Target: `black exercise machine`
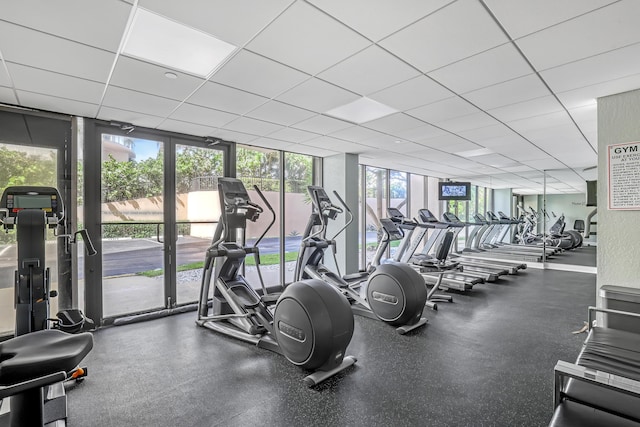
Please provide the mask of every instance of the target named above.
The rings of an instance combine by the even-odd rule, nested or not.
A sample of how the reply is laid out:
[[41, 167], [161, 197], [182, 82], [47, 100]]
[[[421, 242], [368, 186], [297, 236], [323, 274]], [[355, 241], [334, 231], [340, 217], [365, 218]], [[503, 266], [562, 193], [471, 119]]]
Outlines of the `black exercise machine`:
[[[305, 384], [313, 386], [353, 365], [356, 361], [356, 357], [344, 355], [352, 337], [354, 326], [353, 314], [345, 297], [320, 280], [301, 280], [287, 285], [282, 293], [274, 294], [268, 292], [260, 273], [260, 261], [258, 245], [275, 221], [275, 212], [259, 189], [253, 186], [263, 203], [272, 213], [273, 219], [253, 246], [244, 246], [247, 221], [255, 222], [263, 212], [263, 208], [251, 201], [242, 181], [234, 178], [219, 178], [218, 183], [221, 211], [221, 216], [214, 234], [213, 241], [206, 254], [198, 310], [198, 325], [284, 355], [292, 363], [305, 369], [315, 371], [304, 379]], [[247, 255], [254, 255], [262, 290], [261, 295], [246, 281], [241, 272]]]

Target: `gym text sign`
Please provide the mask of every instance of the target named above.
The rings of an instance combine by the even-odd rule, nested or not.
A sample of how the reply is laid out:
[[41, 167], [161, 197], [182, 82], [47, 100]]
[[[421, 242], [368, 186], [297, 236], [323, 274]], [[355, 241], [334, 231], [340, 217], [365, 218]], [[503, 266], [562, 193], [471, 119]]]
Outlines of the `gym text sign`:
[[608, 146], [608, 208], [612, 210], [640, 210], [640, 142], [633, 142], [631, 143], [613, 144]]

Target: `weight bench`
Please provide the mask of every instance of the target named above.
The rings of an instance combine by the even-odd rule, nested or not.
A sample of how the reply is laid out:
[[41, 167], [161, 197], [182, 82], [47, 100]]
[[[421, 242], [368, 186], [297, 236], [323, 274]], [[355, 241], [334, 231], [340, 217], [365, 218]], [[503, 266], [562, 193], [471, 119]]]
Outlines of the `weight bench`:
[[42, 330], [19, 336], [0, 343], [0, 399], [10, 398], [10, 413], [0, 416], [0, 426], [18, 427], [33, 426], [43, 426], [54, 421], [66, 418], [66, 396], [62, 395], [45, 401], [47, 387], [65, 380], [91, 350], [93, 346], [93, 336], [89, 333], [71, 335], [58, 330]]
[[640, 314], [630, 313], [609, 309], [589, 307], [589, 334], [575, 364], [559, 361], [555, 367], [554, 394], [554, 415], [550, 423], [552, 427], [579, 426], [640, 426], [640, 334], [611, 328], [593, 327], [593, 315], [598, 312], [636, 317], [640, 318]]

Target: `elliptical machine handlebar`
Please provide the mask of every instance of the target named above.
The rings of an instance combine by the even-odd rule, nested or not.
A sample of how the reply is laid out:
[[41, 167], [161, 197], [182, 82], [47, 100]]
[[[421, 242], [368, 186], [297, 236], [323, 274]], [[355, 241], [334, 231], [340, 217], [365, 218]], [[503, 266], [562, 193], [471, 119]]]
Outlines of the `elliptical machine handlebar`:
[[[273, 208], [257, 185], [252, 186], [256, 192], [259, 196], [272, 215], [272, 218], [270, 222], [263, 232], [255, 242], [253, 246], [257, 247], [258, 245], [272, 227], [276, 220], [276, 214]], [[258, 205], [249, 201], [248, 203], [253, 206], [260, 209], [260, 213], [261, 212], [265, 211]]]
[[[354, 219], [352, 212], [344, 201], [340, 196], [337, 191], [334, 190], [333, 193], [342, 205], [348, 216], [348, 219], [346, 224], [335, 233], [331, 240], [335, 240], [336, 237], [340, 234], [353, 222], [353, 217]], [[342, 209], [334, 205], [331, 206], [338, 209], [339, 209], [339, 213], [342, 213]]]

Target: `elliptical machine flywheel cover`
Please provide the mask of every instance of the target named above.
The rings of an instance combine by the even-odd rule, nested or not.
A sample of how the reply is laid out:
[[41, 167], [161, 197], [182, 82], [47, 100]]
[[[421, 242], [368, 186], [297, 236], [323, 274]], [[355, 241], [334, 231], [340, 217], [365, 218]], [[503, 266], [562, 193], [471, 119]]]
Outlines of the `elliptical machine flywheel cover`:
[[367, 283], [367, 300], [373, 313], [383, 321], [395, 326], [404, 325], [420, 318], [427, 300], [427, 290], [424, 280], [420, 274], [407, 264], [397, 263], [379, 265], [371, 275]]
[[292, 283], [287, 286], [279, 298], [274, 311], [274, 329], [277, 342], [284, 356], [292, 363], [306, 369], [315, 370], [319, 369], [328, 370], [340, 365], [345, 355], [346, 349], [352, 338], [354, 327], [353, 314], [349, 303], [345, 296], [338, 292], [330, 285], [320, 280], [314, 279], [308, 279]]

